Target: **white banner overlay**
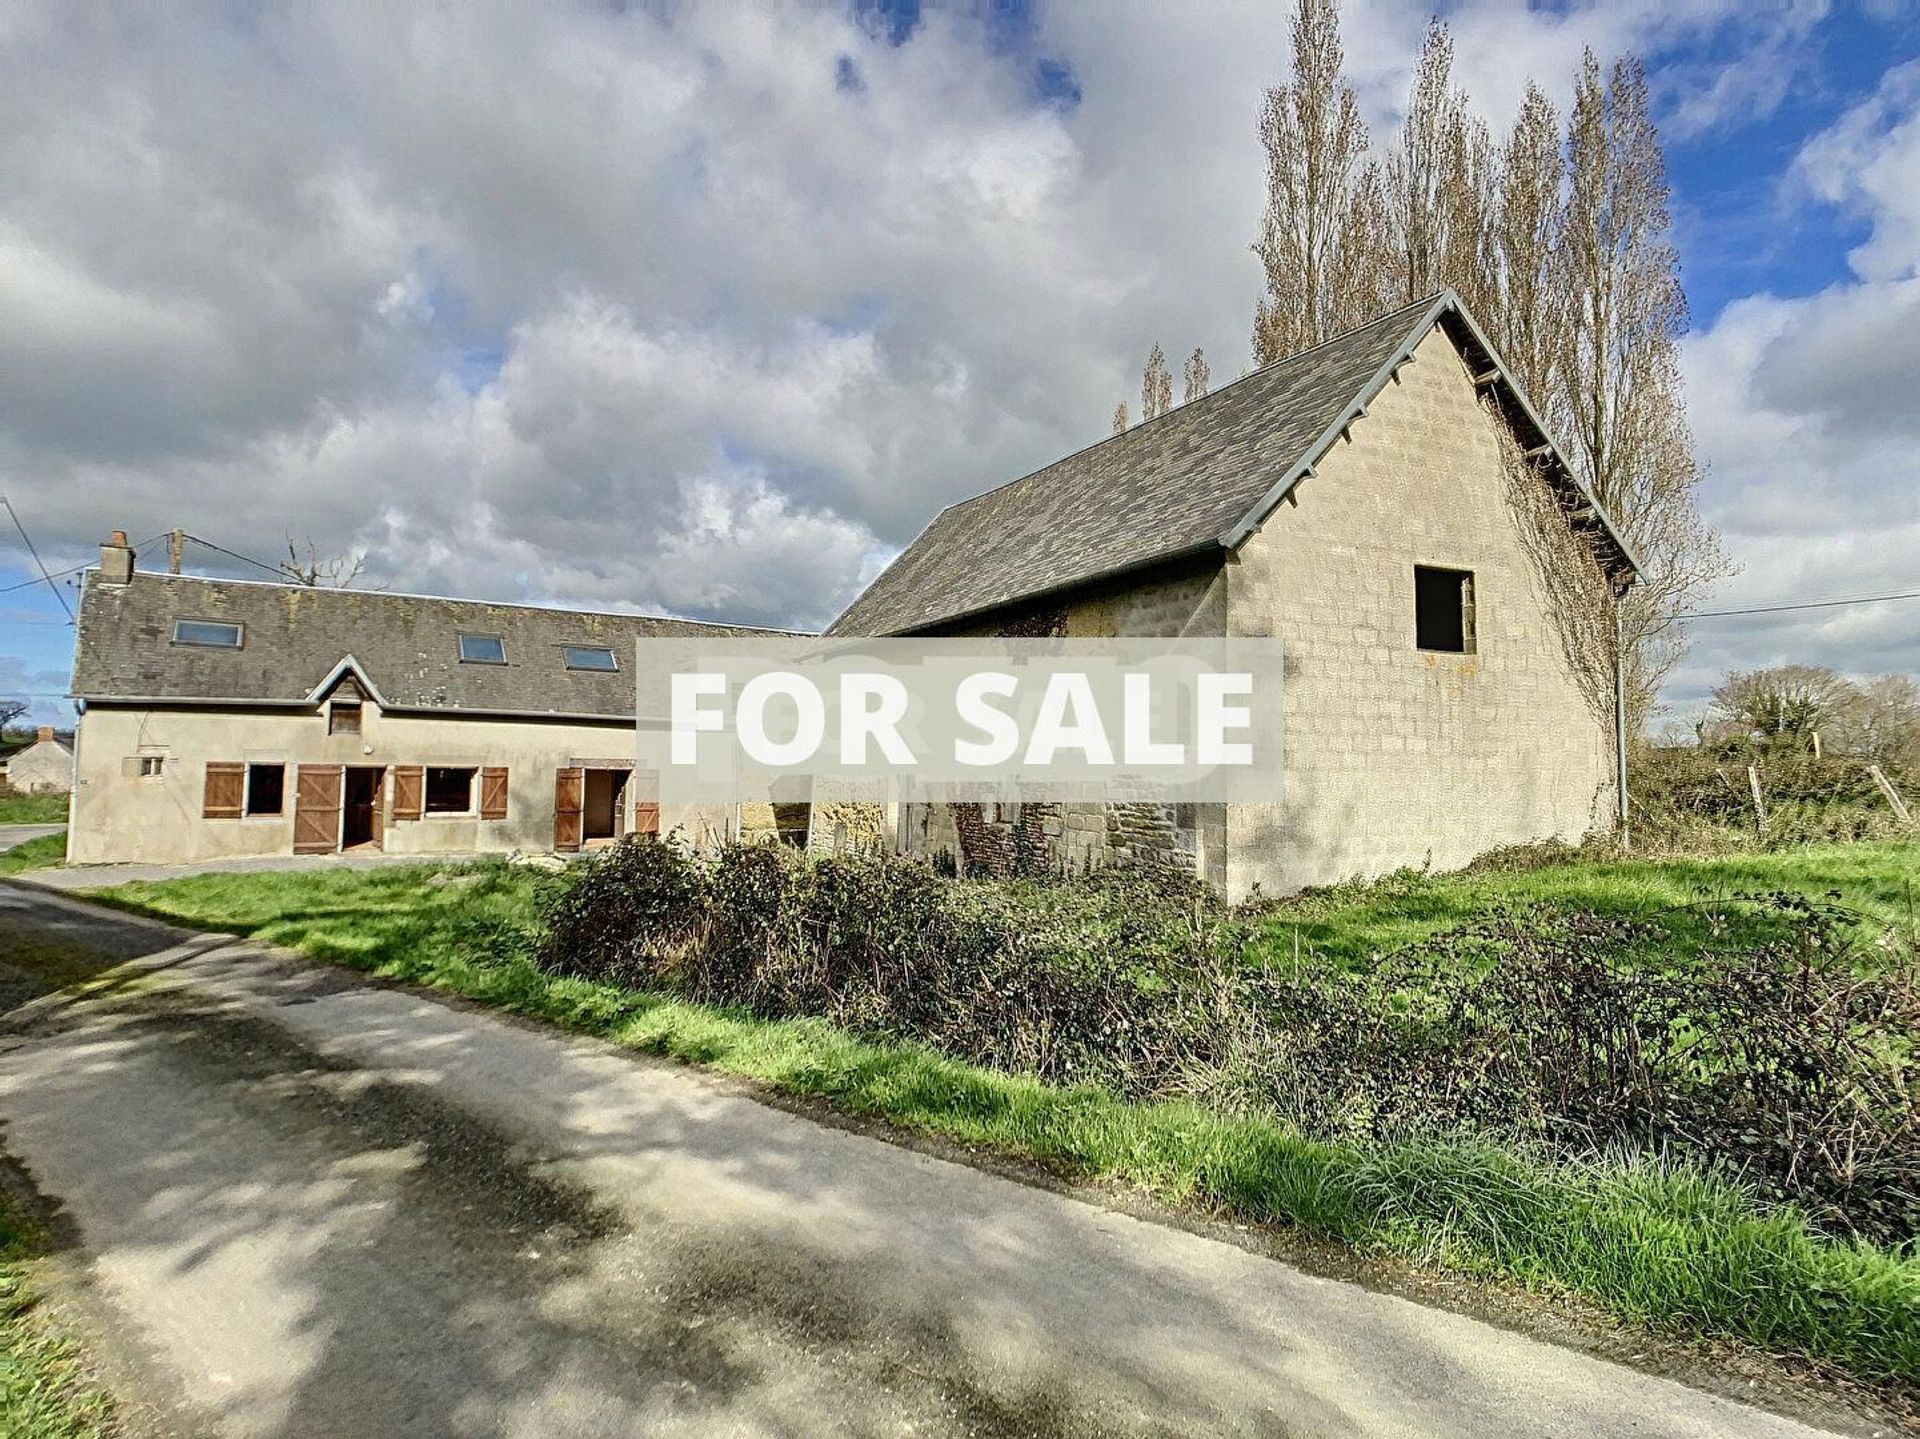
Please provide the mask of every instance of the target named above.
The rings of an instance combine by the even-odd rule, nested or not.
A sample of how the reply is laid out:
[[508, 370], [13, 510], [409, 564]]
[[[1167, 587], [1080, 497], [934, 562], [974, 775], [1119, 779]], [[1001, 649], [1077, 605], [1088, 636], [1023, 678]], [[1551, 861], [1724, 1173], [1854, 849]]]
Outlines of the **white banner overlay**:
[[1282, 798], [1282, 653], [1278, 639], [960, 639], [694, 638], [639, 638], [634, 655], [640, 767], [658, 776], [659, 799], [667, 803], [728, 804], [810, 796], [812, 781], [829, 781], [834, 791], [945, 801], [1108, 800], [1275, 803]]

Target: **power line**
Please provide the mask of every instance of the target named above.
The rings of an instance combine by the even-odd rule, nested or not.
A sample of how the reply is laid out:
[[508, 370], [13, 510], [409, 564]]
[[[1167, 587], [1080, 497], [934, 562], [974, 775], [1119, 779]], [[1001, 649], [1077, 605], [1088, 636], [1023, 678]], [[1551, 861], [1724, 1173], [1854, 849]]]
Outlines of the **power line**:
[[1906, 592], [1806, 602], [1784, 603], [1718, 611], [1700, 612], [1679, 617], [1683, 621], [1830, 608], [1902, 600], [1920, 599], [1920, 591]]
[[266, 572], [282, 578], [286, 578], [286, 571], [283, 567], [265, 563], [251, 557], [226, 548], [193, 534], [183, 532], [183, 537], [206, 548], [256, 567]]
[[[0, 594], [5, 594], [42, 584], [47, 577], [29, 578], [29, 579], [9, 585], [0, 588]], [[50, 578], [57, 580], [77, 573], [89, 567], [90, 561], [59, 571], [53, 572]]]
[[[97, 561], [89, 560], [63, 570], [53, 572], [51, 578], [58, 579], [79, 573], [93, 566]], [[0, 587], [0, 595], [41, 584], [43, 579], [31, 579]], [[143, 550], [165, 537], [165, 532], [138, 543], [134, 548]]]
[[47, 585], [59, 601], [71, 624], [74, 619], [72, 608], [49, 572], [10, 501], [5, 495], [0, 495], [0, 505], [4, 505], [29, 553], [33, 559]]

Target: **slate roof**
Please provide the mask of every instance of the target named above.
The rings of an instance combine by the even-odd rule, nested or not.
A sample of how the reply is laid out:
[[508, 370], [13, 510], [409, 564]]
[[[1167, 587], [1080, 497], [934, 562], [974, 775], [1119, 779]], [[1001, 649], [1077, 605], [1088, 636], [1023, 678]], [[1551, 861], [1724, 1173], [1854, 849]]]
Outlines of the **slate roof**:
[[883, 635], [913, 631], [1187, 555], [1236, 549], [1371, 401], [1434, 324], [1443, 324], [1477, 370], [1490, 365], [1495, 395], [1578, 527], [1590, 532], [1610, 573], [1630, 579], [1637, 566], [1628, 548], [1552, 446], [1540, 420], [1451, 290], [1380, 317], [1007, 484], [945, 509], [832, 625], [828, 634]]
[[[125, 587], [101, 583], [97, 571], [88, 574], [79, 613], [72, 694], [88, 700], [224, 701], [254, 705], [310, 705], [319, 687], [338, 677], [349, 656], [383, 708], [514, 715], [631, 718], [636, 704], [631, 645], [637, 636], [754, 635], [780, 632], [663, 618], [140, 572]], [[174, 644], [176, 619], [232, 621], [246, 627], [238, 650]], [[501, 636], [505, 665], [460, 663], [457, 638], [461, 632]], [[612, 647], [620, 668], [616, 673], [567, 670], [562, 650], [568, 645]]]

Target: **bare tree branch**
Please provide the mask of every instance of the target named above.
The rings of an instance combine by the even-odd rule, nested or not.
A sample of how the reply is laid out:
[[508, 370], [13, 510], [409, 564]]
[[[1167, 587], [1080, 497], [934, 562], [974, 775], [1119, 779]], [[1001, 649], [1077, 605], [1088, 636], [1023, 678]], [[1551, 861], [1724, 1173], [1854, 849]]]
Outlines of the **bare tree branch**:
[[303, 561], [290, 534], [287, 538], [288, 559], [279, 563], [279, 572], [293, 583], [309, 587], [353, 588], [365, 570], [365, 555], [358, 554], [321, 557], [310, 539], [306, 542], [306, 554]]

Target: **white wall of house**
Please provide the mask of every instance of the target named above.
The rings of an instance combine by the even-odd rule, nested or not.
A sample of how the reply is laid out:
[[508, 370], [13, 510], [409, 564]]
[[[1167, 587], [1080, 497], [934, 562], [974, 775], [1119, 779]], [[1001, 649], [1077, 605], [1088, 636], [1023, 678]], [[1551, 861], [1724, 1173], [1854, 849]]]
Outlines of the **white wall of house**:
[[[472, 717], [451, 714], [384, 713], [368, 700], [358, 734], [329, 734], [325, 708], [277, 709], [91, 704], [81, 720], [77, 742], [78, 767], [69, 845], [69, 863], [166, 862], [290, 854], [293, 847], [296, 770], [301, 763], [384, 767], [382, 850], [427, 856], [475, 852], [548, 851], [554, 847], [555, 775], [561, 767], [646, 763], [632, 721], [558, 721]], [[392, 820], [392, 768], [401, 765], [508, 769], [508, 811], [503, 819], [483, 819], [475, 812]], [[203, 817], [207, 764], [233, 763], [286, 765], [281, 813], [224, 818]], [[661, 832], [679, 827], [694, 842], [710, 843], [726, 834], [726, 814], [662, 807]], [[625, 813], [631, 821], [633, 800], [646, 786], [629, 784]]]
[[15, 790], [24, 793], [40, 793], [63, 794], [69, 792], [73, 784], [74, 756], [67, 747], [54, 740], [41, 740], [11, 756], [6, 768], [7, 783]]

